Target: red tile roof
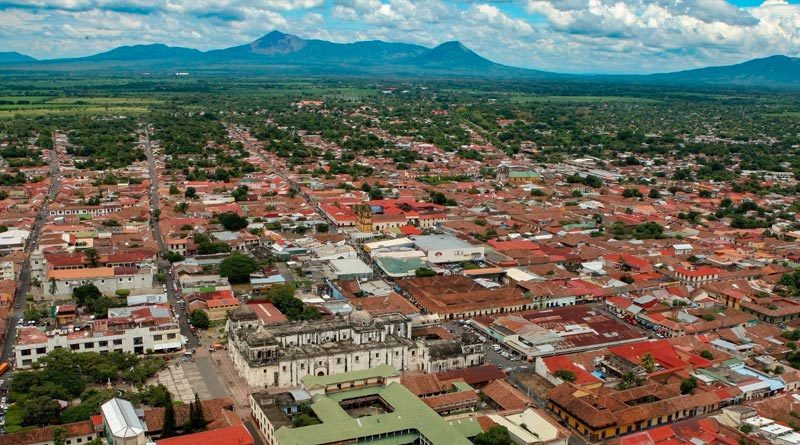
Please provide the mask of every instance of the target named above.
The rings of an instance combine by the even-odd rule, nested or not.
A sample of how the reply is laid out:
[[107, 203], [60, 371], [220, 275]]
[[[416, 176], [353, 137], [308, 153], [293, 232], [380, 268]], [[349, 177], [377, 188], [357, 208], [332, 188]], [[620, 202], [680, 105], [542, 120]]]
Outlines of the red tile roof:
[[482, 389], [482, 392], [499, 406], [503, 410], [520, 410], [526, 408], [534, 402], [505, 380], [495, 380]]
[[439, 379], [445, 381], [450, 381], [459, 379], [463, 379], [466, 383], [472, 386], [484, 384], [491, 382], [491, 381], [505, 378], [505, 374], [495, 366], [490, 365], [477, 366], [454, 370], [442, 371], [436, 374]]
[[476, 392], [474, 391], [460, 391], [424, 398], [423, 400], [428, 406], [435, 410], [449, 409], [471, 405], [474, 406], [478, 404], [480, 400]]
[[158, 440], [156, 445], [195, 445], [202, 444], [225, 445], [254, 445], [254, 439], [247, 429], [242, 423], [234, 426], [207, 431], [181, 436]]
[[84, 440], [89, 437], [95, 435], [95, 429], [91, 421], [83, 421], [63, 425], [38, 428], [28, 431], [0, 435], [0, 445], [25, 445], [52, 442], [55, 429], [60, 427], [66, 430], [66, 438], [75, 438], [79, 437]]
[[248, 303], [248, 306], [255, 311], [261, 321], [267, 324], [275, 324], [284, 322], [288, 320], [275, 306], [267, 302], [256, 302], [254, 303]]
[[586, 370], [576, 365], [568, 356], [562, 355], [543, 358], [544, 362], [551, 374], [559, 370], [572, 371], [576, 378], [574, 383], [579, 386], [588, 385], [601, 382], [603, 381]]

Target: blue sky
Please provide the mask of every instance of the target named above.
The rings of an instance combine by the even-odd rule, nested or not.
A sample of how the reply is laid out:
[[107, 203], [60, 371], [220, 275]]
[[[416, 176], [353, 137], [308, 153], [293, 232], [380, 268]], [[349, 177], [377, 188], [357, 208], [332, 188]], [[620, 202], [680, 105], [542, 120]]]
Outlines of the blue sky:
[[346, 0], [0, 0], [0, 51], [17, 51], [41, 58], [88, 55], [122, 45], [145, 43], [163, 43], [206, 50], [247, 43], [274, 29], [304, 37], [344, 42], [375, 39], [416, 43], [431, 47], [448, 40], [459, 40], [487, 58], [510, 65], [564, 72], [621, 73], [663, 72], [703, 66], [727, 64], [775, 54], [800, 55], [800, 0]]

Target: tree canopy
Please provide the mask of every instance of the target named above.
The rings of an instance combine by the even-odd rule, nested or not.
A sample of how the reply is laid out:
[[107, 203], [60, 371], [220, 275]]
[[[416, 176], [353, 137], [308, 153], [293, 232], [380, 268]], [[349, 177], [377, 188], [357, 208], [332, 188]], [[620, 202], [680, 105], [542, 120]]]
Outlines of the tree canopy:
[[238, 231], [243, 229], [248, 226], [248, 221], [234, 212], [226, 212], [217, 215], [217, 219], [220, 223], [226, 230], [233, 231]]
[[476, 445], [510, 445], [512, 444], [509, 432], [507, 428], [503, 426], [494, 426], [474, 437], [472, 441]]
[[190, 321], [192, 325], [199, 329], [208, 329], [210, 325], [210, 321], [208, 316], [206, 312], [200, 309], [196, 309], [190, 313]]
[[228, 278], [229, 282], [233, 284], [236, 284], [249, 282], [250, 275], [258, 269], [258, 264], [256, 260], [249, 256], [238, 252], [234, 252], [220, 263], [219, 272], [221, 276]]
[[267, 297], [278, 310], [291, 320], [308, 320], [317, 319], [322, 316], [316, 308], [307, 306], [300, 300], [294, 297], [294, 287], [290, 284], [274, 285], [268, 292]]

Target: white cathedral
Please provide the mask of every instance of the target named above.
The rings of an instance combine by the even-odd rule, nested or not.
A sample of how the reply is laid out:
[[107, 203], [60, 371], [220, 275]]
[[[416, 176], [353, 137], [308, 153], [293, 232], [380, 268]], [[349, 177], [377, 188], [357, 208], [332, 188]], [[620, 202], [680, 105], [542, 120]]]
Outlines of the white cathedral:
[[484, 364], [483, 344], [474, 335], [466, 334], [459, 339], [449, 340], [412, 340], [410, 319], [401, 314], [387, 314], [373, 318], [367, 311], [355, 311], [345, 318], [339, 317], [329, 320], [294, 322], [268, 326], [261, 323], [254, 311], [243, 303], [228, 317], [229, 351], [236, 369], [252, 388], [299, 386], [301, 378], [308, 375], [318, 376], [370, 369], [383, 364], [390, 365], [399, 370], [433, 372]]

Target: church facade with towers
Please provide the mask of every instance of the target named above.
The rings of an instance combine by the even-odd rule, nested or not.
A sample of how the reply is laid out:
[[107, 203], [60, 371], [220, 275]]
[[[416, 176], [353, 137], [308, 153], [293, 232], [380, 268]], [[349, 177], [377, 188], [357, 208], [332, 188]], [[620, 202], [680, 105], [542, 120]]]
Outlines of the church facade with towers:
[[366, 311], [355, 311], [347, 316], [324, 320], [264, 325], [250, 307], [243, 304], [228, 316], [229, 353], [236, 369], [252, 388], [283, 387], [299, 386], [301, 378], [309, 375], [320, 376], [370, 369], [380, 365], [389, 365], [399, 370], [434, 372], [484, 364], [483, 344], [473, 335], [469, 334], [457, 339], [413, 339], [410, 319], [401, 314], [389, 314], [373, 317]]

